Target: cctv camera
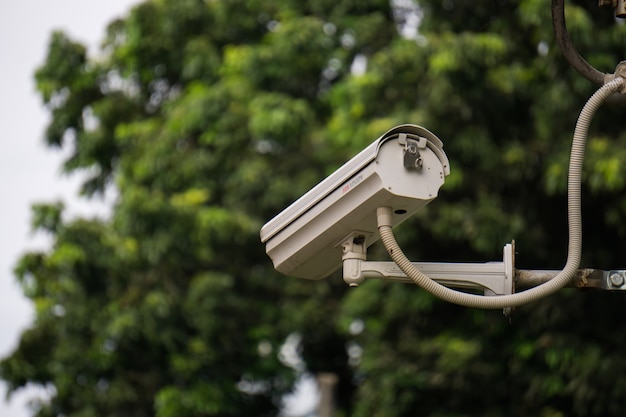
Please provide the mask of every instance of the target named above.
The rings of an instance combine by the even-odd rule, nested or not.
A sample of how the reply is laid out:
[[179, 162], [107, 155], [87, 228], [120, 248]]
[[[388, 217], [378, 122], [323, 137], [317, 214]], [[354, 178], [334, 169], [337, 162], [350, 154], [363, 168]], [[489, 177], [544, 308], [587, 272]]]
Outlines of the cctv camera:
[[443, 143], [432, 133], [422, 127], [408, 124], [395, 127], [383, 135], [263, 226], [260, 235], [276, 270], [288, 276], [310, 279], [323, 279], [342, 266], [342, 243], [351, 236], [356, 236], [370, 245], [380, 238], [377, 227], [376, 209], [383, 206], [392, 208], [392, 226], [397, 226], [435, 198], [449, 172], [449, 162], [443, 150]]

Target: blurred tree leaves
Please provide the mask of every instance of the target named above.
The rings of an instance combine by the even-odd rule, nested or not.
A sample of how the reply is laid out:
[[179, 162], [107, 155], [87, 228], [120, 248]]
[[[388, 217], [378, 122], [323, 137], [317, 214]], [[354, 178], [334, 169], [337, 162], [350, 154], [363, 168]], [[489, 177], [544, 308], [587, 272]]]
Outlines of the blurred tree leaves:
[[[517, 238], [520, 268], [561, 268], [566, 249], [565, 184], [569, 146], [577, 113], [594, 88], [569, 68], [554, 44], [547, 2], [538, 0], [458, 2], [240, 0], [236, 1], [156, 0], [143, 2], [109, 25], [99, 57], [88, 57], [85, 48], [62, 33], [52, 33], [47, 60], [35, 75], [39, 91], [52, 116], [46, 135], [47, 144], [69, 149], [64, 170], [87, 174], [82, 190], [88, 197], [114, 187], [118, 194], [111, 219], [66, 219], [61, 202], [33, 207], [33, 227], [54, 236], [50, 251], [24, 254], [15, 273], [36, 308], [36, 318], [13, 353], [0, 362], [0, 375], [14, 391], [32, 382], [49, 388], [51, 395], [36, 411], [36, 416], [279, 416], [282, 396], [293, 389], [297, 372], [333, 372], [341, 377], [337, 393], [338, 416], [582, 415], [622, 415], [625, 362], [620, 354], [623, 342], [616, 327], [624, 300], [621, 294], [580, 293], [569, 290], [516, 311], [511, 324], [497, 312], [472, 310], [444, 304], [412, 286], [372, 281], [350, 292], [336, 276], [321, 282], [306, 282], [277, 275], [257, 238], [261, 225], [389, 128], [400, 123], [420, 123], [442, 138], [453, 169], [439, 198], [398, 231], [401, 242], [414, 260], [481, 261], [500, 258], [502, 245]], [[585, 264], [601, 268], [624, 267], [619, 243], [626, 235], [622, 148], [626, 150], [621, 108], [604, 108], [593, 123], [585, 169]], [[588, 61], [609, 73], [623, 56], [625, 26], [588, 2], [570, 1], [565, 9], [572, 38]], [[281, 352], [287, 340], [302, 357], [296, 371]], [[384, 256], [379, 246], [371, 248], [371, 257]]]

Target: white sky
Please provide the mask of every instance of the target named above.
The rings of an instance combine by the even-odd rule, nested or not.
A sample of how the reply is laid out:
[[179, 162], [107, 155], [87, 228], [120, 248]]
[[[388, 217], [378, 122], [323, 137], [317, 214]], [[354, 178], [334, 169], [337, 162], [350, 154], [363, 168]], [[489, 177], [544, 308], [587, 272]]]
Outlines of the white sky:
[[[77, 201], [78, 178], [62, 177], [60, 173], [61, 155], [45, 147], [43, 143], [43, 134], [48, 116], [35, 92], [33, 77], [34, 69], [43, 63], [51, 30], [62, 29], [74, 39], [82, 42], [95, 52], [104, 36], [106, 26], [113, 18], [124, 15], [137, 0], [0, 0], [0, 127], [0, 243], [0, 357], [4, 357], [15, 348], [21, 330], [28, 326], [33, 316], [32, 305], [23, 296], [12, 272], [21, 254], [32, 248], [44, 248], [47, 243], [46, 236], [33, 236], [30, 232], [30, 205], [34, 202], [46, 202], [64, 199], [71, 213], [91, 213], [103, 211], [102, 203], [84, 203]], [[5, 386], [0, 382], [0, 417], [25, 417], [30, 415], [24, 404], [28, 398], [39, 393], [30, 389], [14, 395], [9, 403], [4, 402]]]

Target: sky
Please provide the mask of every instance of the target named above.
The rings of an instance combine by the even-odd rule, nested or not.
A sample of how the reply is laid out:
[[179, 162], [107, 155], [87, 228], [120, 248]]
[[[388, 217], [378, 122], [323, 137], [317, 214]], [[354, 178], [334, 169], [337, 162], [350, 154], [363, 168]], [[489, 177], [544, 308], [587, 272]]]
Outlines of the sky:
[[[115, 18], [124, 16], [137, 0], [0, 0], [0, 7], [0, 178], [0, 357], [6, 356], [16, 347], [20, 332], [29, 326], [33, 318], [33, 305], [23, 296], [12, 271], [20, 256], [28, 250], [44, 250], [51, 244], [46, 236], [32, 234], [30, 227], [30, 207], [33, 203], [65, 200], [69, 215], [106, 215], [109, 201], [86, 202], [78, 198], [79, 176], [66, 177], [61, 174], [62, 153], [45, 148], [43, 135], [48, 119], [48, 114], [35, 91], [33, 74], [36, 68], [44, 62], [50, 35], [53, 30], [62, 29], [74, 39], [89, 47], [90, 53], [97, 53], [100, 42], [104, 37], [106, 24]], [[0, 417], [26, 417], [30, 415], [25, 405], [29, 397], [45, 395], [44, 391], [31, 388], [14, 395], [8, 403], [4, 401], [5, 385], [0, 382]]]

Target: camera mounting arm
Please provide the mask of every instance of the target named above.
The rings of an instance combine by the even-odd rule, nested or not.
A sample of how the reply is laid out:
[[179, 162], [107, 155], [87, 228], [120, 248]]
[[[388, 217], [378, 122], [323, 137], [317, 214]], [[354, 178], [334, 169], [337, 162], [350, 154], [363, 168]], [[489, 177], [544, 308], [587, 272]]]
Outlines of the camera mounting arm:
[[[447, 287], [463, 289], [484, 291], [484, 295], [499, 295], [512, 294], [514, 290], [514, 243], [504, 245], [502, 262], [473, 263], [413, 263], [414, 266], [428, 275], [436, 282]], [[343, 251], [343, 279], [349, 286], [354, 287], [368, 279], [381, 279], [398, 282], [412, 282], [402, 270], [393, 262], [366, 261], [367, 236], [358, 232], [354, 232], [341, 244]]]

